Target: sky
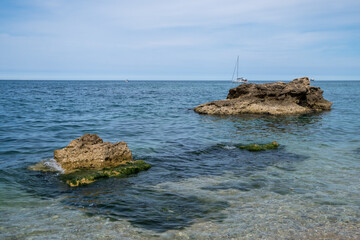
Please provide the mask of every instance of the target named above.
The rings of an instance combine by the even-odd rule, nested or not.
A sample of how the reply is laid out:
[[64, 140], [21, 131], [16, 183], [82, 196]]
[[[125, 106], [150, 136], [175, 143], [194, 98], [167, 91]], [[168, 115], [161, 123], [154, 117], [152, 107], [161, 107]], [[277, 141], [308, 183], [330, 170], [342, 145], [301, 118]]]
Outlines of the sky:
[[99, 80], [231, 80], [236, 57], [239, 56], [239, 75], [252, 80], [291, 80], [298, 77], [308, 76], [320, 80], [360, 80], [360, 0], [183, 0], [179, 1], [163, 0], [26, 0], [0, 0], [0, 79]]

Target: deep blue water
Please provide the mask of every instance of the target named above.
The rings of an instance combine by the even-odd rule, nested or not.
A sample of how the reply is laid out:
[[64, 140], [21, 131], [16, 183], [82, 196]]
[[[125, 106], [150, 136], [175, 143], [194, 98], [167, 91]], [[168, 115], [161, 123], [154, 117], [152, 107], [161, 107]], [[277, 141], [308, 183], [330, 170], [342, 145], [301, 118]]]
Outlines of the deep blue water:
[[[114, 236], [127, 238], [176, 237], [187, 236], [195, 238], [239, 238], [253, 236], [277, 239], [282, 230], [301, 232], [306, 236], [308, 229], [314, 228], [324, 232], [336, 232], [342, 236], [355, 237], [360, 225], [360, 85], [360, 81], [317, 82], [311, 83], [324, 89], [324, 97], [334, 103], [332, 110], [324, 113], [282, 117], [260, 116], [240, 116], [224, 117], [200, 115], [192, 111], [193, 107], [206, 102], [226, 98], [228, 90], [236, 85], [227, 82], [201, 81], [134, 81], [127, 83], [120, 81], [0, 81], [0, 238], [69, 239], [94, 233], [88, 230], [96, 228], [94, 221], [102, 226], [96, 233], [99, 239]], [[127, 141], [135, 159], [142, 159], [152, 164], [154, 168], [128, 178], [112, 178], [102, 180], [84, 187], [71, 188], [64, 184], [57, 173], [43, 173], [28, 171], [27, 167], [45, 159], [52, 158], [54, 150], [65, 147], [70, 141], [87, 133], [97, 133], [105, 142]], [[256, 153], [234, 148], [238, 144], [267, 143], [275, 140], [281, 144], [278, 150]], [[205, 226], [214, 229], [204, 231]]]

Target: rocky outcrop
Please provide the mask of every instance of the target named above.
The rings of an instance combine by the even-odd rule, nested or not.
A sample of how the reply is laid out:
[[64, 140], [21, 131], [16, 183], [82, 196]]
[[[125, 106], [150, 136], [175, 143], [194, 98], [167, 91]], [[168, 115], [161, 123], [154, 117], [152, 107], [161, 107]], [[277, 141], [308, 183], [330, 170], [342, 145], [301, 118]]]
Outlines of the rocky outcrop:
[[194, 111], [203, 114], [228, 115], [243, 114], [271, 114], [275, 115], [286, 114], [297, 114], [313, 112], [318, 112], [331, 109], [332, 103], [323, 98], [323, 91], [318, 87], [310, 86], [310, 81], [308, 77], [295, 79], [288, 83], [280, 82], [260, 84], [248, 83], [242, 84], [235, 88], [229, 90], [227, 99], [223, 100], [215, 101], [197, 106]]
[[132, 155], [130, 150], [125, 142], [118, 142], [113, 144], [108, 142], [104, 142], [101, 138], [94, 134], [86, 134], [81, 137], [70, 142], [69, 146], [54, 151], [54, 159], [47, 159], [28, 167], [29, 170], [46, 172], [51, 171], [62, 172], [61, 179], [72, 187], [89, 184], [103, 178], [114, 177], [125, 177], [151, 168], [151, 165], [141, 160], [133, 161]]
[[94, 169], [113, 168], [126, 163], [133, 160], [132, 158], [132, 154], [126, 143], [122, 141], [113, 144], [109, 142], [104, 142], [100, 137], [95, 134], [86, 134], [81, 137], [71, 141], [69, 145], [62, 149], [54, 150], [54, 158], [66, 173], [69, 173], [77, 170], [86, 169]]

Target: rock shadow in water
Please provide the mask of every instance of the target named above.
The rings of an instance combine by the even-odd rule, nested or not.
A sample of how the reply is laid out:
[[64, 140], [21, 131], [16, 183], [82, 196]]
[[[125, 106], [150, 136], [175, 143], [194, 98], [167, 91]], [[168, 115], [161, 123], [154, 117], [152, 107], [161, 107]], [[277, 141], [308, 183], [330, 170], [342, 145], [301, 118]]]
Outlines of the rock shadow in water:
[[164, 232], [168, 230], [181, 229], [191, 225], [196, 220], [201, 219], [215, 221], [220, 221], [226, 217], [221, 211], [229, 206], [227, 202], [208, 199], [202, 199], [195, 196], [169, 192], [161, 189], [156, 189], [136, 183], [136, 178], [130, 179], [123, 179], [119, 182], [114, 179], [108, 179], [79, 189], [63, 201], [66, 206], [84, 209], [89, 216], [96, 215], [101, 215], [114, 221], [124, 219], [128, 220], [134, 226], [158, 232]]

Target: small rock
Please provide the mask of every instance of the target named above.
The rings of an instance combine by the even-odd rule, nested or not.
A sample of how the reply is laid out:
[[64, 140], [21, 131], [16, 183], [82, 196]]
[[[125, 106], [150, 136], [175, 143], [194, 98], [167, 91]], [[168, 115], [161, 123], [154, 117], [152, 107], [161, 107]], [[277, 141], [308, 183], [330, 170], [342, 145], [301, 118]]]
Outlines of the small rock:
[[240, 146], [237, 148], [244, 149], [251, 151], [261, 151], [268, 150], [277, 149], [279, 145], [276, 141], [271, 142], [273, 143], [264, 144], [260, 145], [256, 144]]
[[41, 161], [33, 165], [28, 167], [28, 170], [34, 171], [51, 172], [55, 172], [59, 170], [55, 168], [50, 164], [49, 165], [49, 160], [44, 160], [42, 161]]

